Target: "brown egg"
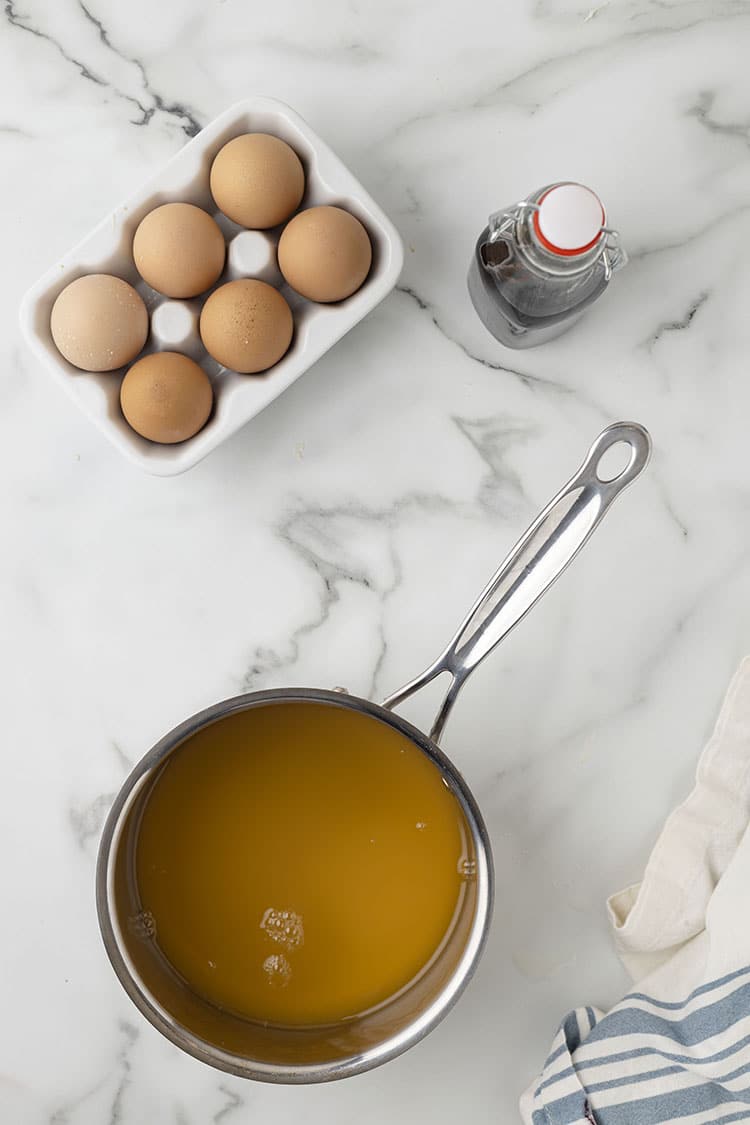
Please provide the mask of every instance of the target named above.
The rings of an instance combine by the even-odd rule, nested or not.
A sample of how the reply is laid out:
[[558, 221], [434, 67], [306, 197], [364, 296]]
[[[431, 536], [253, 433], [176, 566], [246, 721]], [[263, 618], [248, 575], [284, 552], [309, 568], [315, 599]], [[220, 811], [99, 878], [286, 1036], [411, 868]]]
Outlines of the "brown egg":
[[239, 225], [254, 229], [267, 229], [283, 222], [298, 208], [304, 192], [305, 180], [303, 167], [297, 155], [291, 147], [279, 138], [263, 133], [249, 133], [237, 137], [225, 144], [214, 159], [210, 174], [210, 187], [215, 201], [220, 210]]
[[303, 211], [294, 217], [284, 229], [278, 247], [279, 266], [288, 284], [304, 297], [317, 302], [332, 302], [342, 300], [354, 293], [364, 282], [369, 272], [372, 259], [372, 247], [364, 226], [349, 212], [335, 206], [318, 206]]
[[93, 274], [78, 278], [63, 289], [54, 302], [50, 319], [51, 334], [58, 350], [73, 365], [86, 371], [101, 372], [114, 370], [133, 360], [143, 347], [148, 336], [149, 320], [144, 302], [135, 289], [120, 278], [105, 274]]
[[265, 370], [278, 362], [288, 349], [292, 338], [293, 322], [291, 310], [285, 299], [276, 289], [264, 282], [252, 279], [239, 279], [221, 286], [210, 295], [203, 307], [200, 319], [200, 334], [205, 347], [211, 356], [224, 366], [240, 373], [257, 373]]
[[154, 442], [172, 444], [184, 441], [193, 436], [204, 426], [211, 412], [213, 401], [211, 381], [201, 367], [188, 357], [179, 353], [166, 351], [149, 354], [138, 361], [128, 370], [121, 385], [120, 398], [123, 414], [132, 428], [142, 436]]
[[217, 281], [224, 267], [226, 248], [223, 236], [216, 222], [206, 211], [189, 203], [175, 202], [159, 206], [146, 215], [137, 228], [133, 242], [133, 255], [137, 269], [147, 283], [161, 293], [173, 298], [189, 298], [203, 293]]

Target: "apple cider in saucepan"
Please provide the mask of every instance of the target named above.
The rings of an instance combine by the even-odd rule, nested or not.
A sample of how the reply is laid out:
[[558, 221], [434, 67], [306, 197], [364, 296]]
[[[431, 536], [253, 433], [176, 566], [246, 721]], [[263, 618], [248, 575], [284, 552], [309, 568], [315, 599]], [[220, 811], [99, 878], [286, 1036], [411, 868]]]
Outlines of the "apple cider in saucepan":
[[135, 872], [139, 898], [162, 954], [191, 988], [215, 1005], [247, 1018], [285, 1026], [322, 1025], [355, 1016], [382, 1004], [419, 976], [449, 934], [464, 894], [468, 832], [462, 808], [438, 768], [407, 736], [373, 717], [348, 708], [307, 701], [279, 701], [239, 711], [196, 732], [165, 761], [145, 801], [137, 835]]

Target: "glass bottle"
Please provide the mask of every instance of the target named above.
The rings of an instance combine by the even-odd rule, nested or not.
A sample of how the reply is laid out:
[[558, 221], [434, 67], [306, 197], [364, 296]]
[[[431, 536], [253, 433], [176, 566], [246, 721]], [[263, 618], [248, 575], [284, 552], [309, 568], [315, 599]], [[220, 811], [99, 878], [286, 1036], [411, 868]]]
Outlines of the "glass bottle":
[[491, 215], [476, 244], [468, 278], [469, 292], [476, 311], [489, 331], [504, 344], [518, 349], [543, 343], [567, 330], [606, 289], [613, 274], [628, 262], [617, 232], [608, 227], [604, 207], [594, 192], [579, 183], [560, 182], [543, 187], [521, 202]]

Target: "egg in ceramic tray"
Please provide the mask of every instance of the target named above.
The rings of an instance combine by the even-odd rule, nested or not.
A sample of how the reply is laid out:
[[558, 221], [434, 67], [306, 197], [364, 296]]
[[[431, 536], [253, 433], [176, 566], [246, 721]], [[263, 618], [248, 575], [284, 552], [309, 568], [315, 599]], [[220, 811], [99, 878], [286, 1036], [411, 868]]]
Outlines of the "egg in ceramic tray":
[[385, 296], [397, 280], [403, 258], [400, 238], [386, 217], [339, 161], [292, 109], [270, 99], [257, 98], [233, 108], [196, 136], [136, 198], [122, 207], [28, 293], [21, 310], [28, 341], [85, 411], [130, 459], [157, 475], [173, 475], [190, 467], [267, 405]]

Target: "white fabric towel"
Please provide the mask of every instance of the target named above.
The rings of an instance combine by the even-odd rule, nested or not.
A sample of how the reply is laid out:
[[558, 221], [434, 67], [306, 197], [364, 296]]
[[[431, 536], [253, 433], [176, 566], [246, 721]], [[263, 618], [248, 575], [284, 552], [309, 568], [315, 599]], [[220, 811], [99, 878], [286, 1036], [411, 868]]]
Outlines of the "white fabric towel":
[[521, 1100], [521, 1115], [527, 1125], [722, 1125], [750, 1121], [750, 771], [750, 657], [744, 661], [730, 686], [715, 731], [700, 759], [695, 787], [686, 801], [671, 814], [649, 860], [642, 882], [610, 898], [608, 908], [618, 952], [637, 987], [606, 1015], [589, 1007], [570, 1013], [562, 1023], [542, 1073]]

